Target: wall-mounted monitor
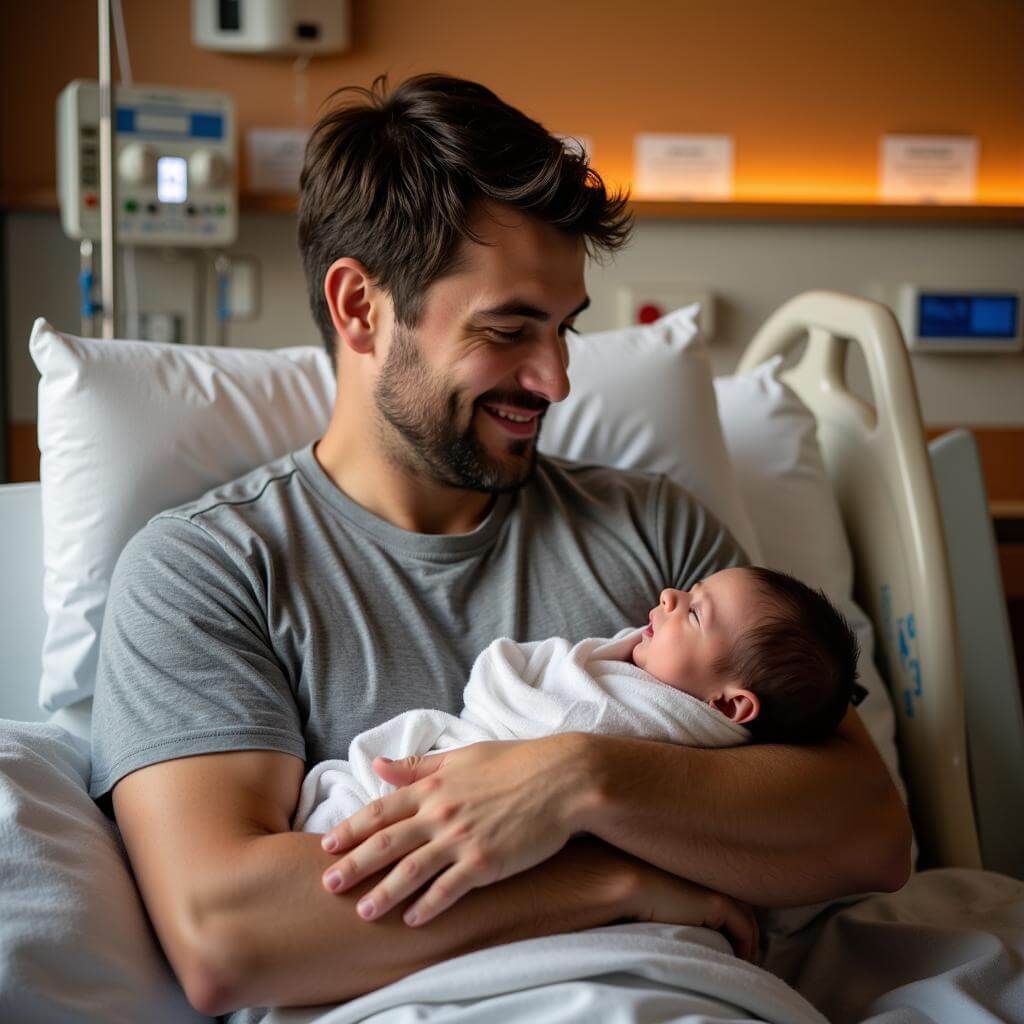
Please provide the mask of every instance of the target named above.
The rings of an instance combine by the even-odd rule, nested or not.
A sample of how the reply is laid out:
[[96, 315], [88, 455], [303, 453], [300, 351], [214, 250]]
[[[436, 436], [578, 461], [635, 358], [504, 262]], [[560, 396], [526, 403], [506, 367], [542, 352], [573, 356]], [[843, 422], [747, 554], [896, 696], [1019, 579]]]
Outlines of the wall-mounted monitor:
[[900, 320], [908, 347], [911, 351], [970, 353], [1013, 353], [1022, 351], [1022, 293], [1010, 289], [941, 288], [907, 284], [901, 289]]

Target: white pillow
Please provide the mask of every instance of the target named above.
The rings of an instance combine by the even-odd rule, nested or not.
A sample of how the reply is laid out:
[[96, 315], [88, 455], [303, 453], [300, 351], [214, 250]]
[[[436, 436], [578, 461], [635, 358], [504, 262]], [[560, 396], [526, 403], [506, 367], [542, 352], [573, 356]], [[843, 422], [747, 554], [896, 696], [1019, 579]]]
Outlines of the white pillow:
[[44, 558], [44, 603], [48, 619], [42, 655], [40, 703], [49, 712], [93, 694], [99, 636], [111, 574], [123, 545], [154, 515], [319, 437], [328, 421], [335, 385], [326, 355], [316, 347], [261, 351], [181, 346], [134, 341], [102, 341], [63, 334], [39, 318], [33, 328], [29, 349], [40, 372], [39, 410]]
[[869, 694], [857, 709], [896, 781], [900, 784], [895, 739], [895, 719], [888, 691], [873, 662], [873, 636], [870, 620], [853, 600], [853, 558], [843, 525], [839, 506], [827, 474], [817, 440], [816, 417], [779, 377], [783, 359], [775, 357], [748, 374], [715, 379], [722, 426], [739, 487], [749, 509], [756, 510], [755, 524], [764, 565], [790, 573], [811, 586], [822, 588], [853, 626], [861, 646], [859, 675]]
[[[29, 348], [40, 372], [39, 425], [44, 536], [44, 602], [48, 615], [40, 693], [41, 706], [51, 711], [85, 699], [93, 693], [100, 630], [112, 571], [122, 547], [152, 516], [321, 436], [329, 418], [335, 386], [329, 360], [319, 347], [266, 350], [193, 347], [148, 342], [84, 339], [61, 333], [41, 318], [35, 324]], [[728, 525], [754, 560], [757, 542], [732, 475], [716, 411], [707, 352], [695, 336], [696, 305], [647, 327], [585, 336], [573, 341], [574, 395], [547, 411], [540, 448], [555, 455], [665, 472], [679, 480]]]
[[697, 329], [698, 303], [670, 313], [649, 325], [569, 337], [570, 397], [547, 410], [539, 442], [540, 451], [579, 461], [663, 473], [694, 494], [726, 525], [753, 562], [759, 561], [758, 539], [735, 480], [720, 425], [708, 351]]
[[209, 1019], [192, 1009], [158, 946], [112, 825], [88, 796], [89, 748], [55, 725], [0, 722], [0, 876], [3, 880], [3, 908], [0, 914], [0, 1021], [46, 1021], [52, 1024], [195, 1024]]
[[[783, 358], [774, 357], [750, 373], [714, 379], [723, 431], [740, 491], [753, 514], [764, 566], [790, 573], [810, 585], [822, 589], [848, 620], [860, 643], [859, 681], [869, 692], [856, 709], [906, 803], [906, 787], [900, 775], [895, 738], [895, 719], [890, 695], [875, 666], [873, 629], [869, 618], [853, 600], [853, 559], [842, 521], [840, 509], [825, 468], [817, 438], [817, 424], [813, 414], [779, 376]], [[777, 913], [775, 923], [790, 931], [811, 917], [795, 910]], [[916, 862], [916, 841], [912, 853]]]

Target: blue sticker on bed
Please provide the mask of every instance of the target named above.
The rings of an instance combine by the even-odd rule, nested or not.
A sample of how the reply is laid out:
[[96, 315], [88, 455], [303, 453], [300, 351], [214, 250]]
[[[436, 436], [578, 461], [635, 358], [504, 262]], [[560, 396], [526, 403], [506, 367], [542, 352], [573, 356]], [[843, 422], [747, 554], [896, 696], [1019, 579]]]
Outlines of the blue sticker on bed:
[[[914, 717], [916, 702], [923, 694], [921, 663], [918, 654], [918, 633], [915, 615], [912, 611], [893, 619], [891, 586], [883, 584], [880, 589], [880, 615], [889, 643], [889, 651], [894, 647], [898, 652], [903, 679], [907, 680], [902, 689], [902, 708], [907, 717]], [[880, 653], [880, 660], [884, 663], [882, 667], [891, 684], [896, 682], [890, 672], [891, 664], [888, 650]]]

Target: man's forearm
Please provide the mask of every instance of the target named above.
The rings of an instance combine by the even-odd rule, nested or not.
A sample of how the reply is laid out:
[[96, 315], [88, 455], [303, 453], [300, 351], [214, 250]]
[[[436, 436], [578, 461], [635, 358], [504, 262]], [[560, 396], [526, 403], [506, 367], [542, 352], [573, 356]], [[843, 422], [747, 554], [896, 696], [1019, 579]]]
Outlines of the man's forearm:
[[405, 904], [375, 922], [367, 923], [355, 913], [356, 900], [380, 878], [380, 873], [338, 896], [327, 893], [318, 880], [328, 861], [315, 834], [283, 833], [255, 838], [240, 853], [231, 881], [202, 912], [208, 924], [202, 932], [210, 980], [201, 1001], [207, 1013], [222, 1013], [244, 1006], [283, 1006], [346, 1001], [444, 959], [497, 944], [602, 925], [621, 917], [627, 855], [590, 836], [574, 839], [556, 855], [532, 869], [466, 895], [449, 911], [420, 928], [407, 927], [400, 917]]
[[858, 892], [895, 889], [902, 885], [909, 871], [910, 821], [884, 766], [873, 747], [838, 735], [816, 746], [753, 745], [723, 749], [699, 749], [620, 737], [592, 736], [588, 761], [597, 793], [583, 828], [612, 844], [670, 872], [732, 896], [762, 906], [800, 905]]

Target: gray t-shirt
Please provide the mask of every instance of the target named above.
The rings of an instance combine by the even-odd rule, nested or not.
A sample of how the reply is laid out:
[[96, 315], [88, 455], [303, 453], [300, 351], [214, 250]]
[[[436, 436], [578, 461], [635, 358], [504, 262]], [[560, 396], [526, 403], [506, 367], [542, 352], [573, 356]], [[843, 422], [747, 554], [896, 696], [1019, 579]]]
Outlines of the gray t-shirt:
[[349, 499], [321, 469], [311, 445], [151, 520], [126, 546], [114, 573], [104, 621], [93, 714], [92, 797], [103, 798], [128, 772], [182, 756], [247, 749], [290, 752], [311, 764], [345, 754], [356, 734], [411, 708], [437, 708], [458, 716], [464, 686], [476, 655], [498, 636], [529, 642], [556, 635], [575, 641], [643, 624], [664, 586], [687, 587], [721, 568], [747, 563], [725, 528], [684, 490], [664, 477], [538, 457], [536, 471], [526, 486], [497, 497], [484, 521], [469, 534], [420, 535], [392, 526]]
[[130, 541], [116, 566], [104, 621], [93, 717], [92, 795], [99, 799], [130, 771], [171, 758], [229, 750], [268, 749], [293, 753], [310, 764], [345, 754], [354, 735], [406, 710], [423, 706], [459, 714], [463, 689], [476, 655], [499, 635], [519, 641], [613, 635], [625, 626], [642, 625], [664, 586], [684, 587], [723, 567], [746, 563], [726, 529], [680, 487], [663, 477], [538, 457], [536, 473], [522, 489], [498, 496], [485, 520], [468, 535], [427, 535], [402, 530], [371, 514], [339, 491], [315, 459], [311, 445], [155, 518]]

